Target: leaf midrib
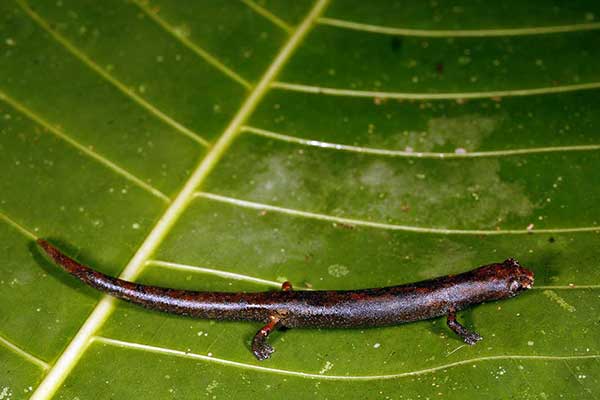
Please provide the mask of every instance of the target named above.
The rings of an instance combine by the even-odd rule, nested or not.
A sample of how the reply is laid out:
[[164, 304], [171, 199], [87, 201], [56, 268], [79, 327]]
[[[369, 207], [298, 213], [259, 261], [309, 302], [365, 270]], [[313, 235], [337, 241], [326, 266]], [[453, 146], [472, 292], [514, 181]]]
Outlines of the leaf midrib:
[[[282, 48], [229, 124], [213, 147], [200, 162], [179, 193], [151, 231], [119, 277], [128, 280], [134, 280], [140, 273], [149, 257], [156, 249], [185, 210], [194, 197], [194, 193], [211, 171], [240, 132], [244, 123], [269, 89], [272, 82], [299, 45], [316, 20], [328, 5], [328, 0], [317, 0], [307, 15]], [[47, 399], [51, 397], [66, 378], [88, 346], [93, 335], [103, 324], [114, 308], [114, 299], [105, 295], [100, 301], [32, 395], [31, 400]]]

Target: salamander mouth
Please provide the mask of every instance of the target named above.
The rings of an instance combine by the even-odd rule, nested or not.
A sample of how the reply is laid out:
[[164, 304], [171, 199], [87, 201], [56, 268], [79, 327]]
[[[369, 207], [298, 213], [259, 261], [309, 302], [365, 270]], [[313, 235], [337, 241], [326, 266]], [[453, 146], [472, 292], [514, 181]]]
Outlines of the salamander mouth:
[[509, 282], [508, 293], [510, 297], [515, 296], [520, 293], [526, 290], [531, 289], [534, 283], [534, 273], [527, 269], [519, 266], [516, 271], [513, 271], [512, 277]]
[[534, 276], [533, 272], [523, 268], [523, 274], [520, 275], [519, 280], [520, 285], [523, 290], [529, 289], [533, 287], [534, 281]]

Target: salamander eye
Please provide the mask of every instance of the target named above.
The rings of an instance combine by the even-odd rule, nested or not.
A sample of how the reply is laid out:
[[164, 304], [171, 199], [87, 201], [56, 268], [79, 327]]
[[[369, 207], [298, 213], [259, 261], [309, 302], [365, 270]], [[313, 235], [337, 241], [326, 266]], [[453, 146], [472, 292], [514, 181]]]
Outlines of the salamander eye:
[[508, 258], [510, 259], [506, 259], [503, 263], [505, 266], [514, 268], [516, 267], [520, 267], [520, 265], [518, 261], [512, 258]]

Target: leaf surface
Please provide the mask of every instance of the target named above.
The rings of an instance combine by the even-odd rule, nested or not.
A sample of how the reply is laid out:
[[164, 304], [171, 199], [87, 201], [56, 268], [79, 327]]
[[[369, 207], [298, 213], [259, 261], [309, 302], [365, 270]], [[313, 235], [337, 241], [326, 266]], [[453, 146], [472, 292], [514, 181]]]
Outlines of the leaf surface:
[[[600, 9], [595, 2], [485, 2], [462, 0], [451, 5], [434, 2], [283, 1], [195, 2], [184, 5], [164, 0], [83, 2], [72, 0], [52, 2], [18, 0], [0, 2], [0, 170], [0, 399], [147, 398], [428, 398], [592, 398], [600, 392], [599, 291], [600, 118], [596, 106], [600, 101]], [[144, 283], [197, 290], [234, 291], [276, 290], [287, 279], [298, 289], [348, 289], [394, 285], [448, 274], [513, 257], [536, 272], [535, 289], [510, 301], [486, 304], [462, 312], [459, 318], [486, 338], [475, 347], [466, 346], [447, 329], [443, 319], [385, 328], [338, 330], [291, 330], [274, 334], [271, 340], [277, 351], [269, 361], [256, 362], [248, 347], [259, 326], [254, 323], [205, 321], [155, 313], [108, 298], [77, 282], [46, 261], [33, 244], [36, 237], [48, 238], [65, 252], [103, 272]]]

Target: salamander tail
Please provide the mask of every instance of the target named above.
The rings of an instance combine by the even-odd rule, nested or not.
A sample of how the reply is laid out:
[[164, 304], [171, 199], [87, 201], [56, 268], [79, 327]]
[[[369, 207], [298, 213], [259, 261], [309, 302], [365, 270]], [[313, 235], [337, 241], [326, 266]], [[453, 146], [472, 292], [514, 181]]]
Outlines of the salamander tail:
[[47, 241], [43, 239], [38, 239], [37, 243], [52, 260], [62, 268], [66, 271], [74, 275], [78, 276], [82, 273], [91, 271], [91, 269], [80, 264], [65, 255]]
[[38, 239], [36, 242], [48, 257], [64, 270], [89, 285], [97, 288], [106, 291], [106, 284], [115, 283], [116, 279], [103, 274], [77, 262], [73, 259], [67, 256], [47, 241], [43, 239]]

